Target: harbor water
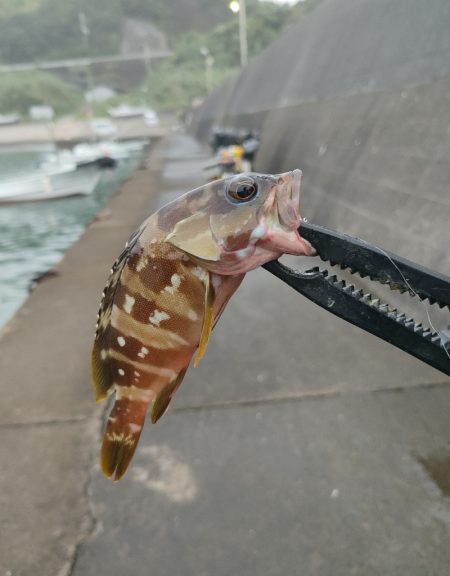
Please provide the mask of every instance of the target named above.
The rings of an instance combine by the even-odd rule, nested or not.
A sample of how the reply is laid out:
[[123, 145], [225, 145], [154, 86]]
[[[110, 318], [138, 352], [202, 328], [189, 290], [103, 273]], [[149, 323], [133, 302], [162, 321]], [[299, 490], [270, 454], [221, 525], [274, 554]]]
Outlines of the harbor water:
[[[115, 168], [101, 171], [99, 181], [91, 195], [48, 201], [13, 204], [0, 206], [0, 327], [6, 323], [25, 300], [36, 278], [55, 266], [60, 260], [65, 252], [80, 236], [88, 223], [98, 212], [108, 199], [139, 164], [142, 155], [135, 155], [118, 163]], [[0, 152], [0, 186], [2, 180], [18, 179], [35, 173], [43, 149], [10, 149]], [[85, 178], [98, 169], [93, 167], [78, 170]]]

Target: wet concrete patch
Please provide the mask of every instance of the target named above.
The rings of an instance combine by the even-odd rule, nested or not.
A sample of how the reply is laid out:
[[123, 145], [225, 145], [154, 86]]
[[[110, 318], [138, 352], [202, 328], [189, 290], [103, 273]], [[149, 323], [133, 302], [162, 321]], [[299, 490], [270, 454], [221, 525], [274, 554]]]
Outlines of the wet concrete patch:
[[440, 490], [443, 495], [450, 498], [450, 450], [444, 454], [437, 453], [426, 456], [417, 456], [417, 460], [423, 467], [429, 476]]

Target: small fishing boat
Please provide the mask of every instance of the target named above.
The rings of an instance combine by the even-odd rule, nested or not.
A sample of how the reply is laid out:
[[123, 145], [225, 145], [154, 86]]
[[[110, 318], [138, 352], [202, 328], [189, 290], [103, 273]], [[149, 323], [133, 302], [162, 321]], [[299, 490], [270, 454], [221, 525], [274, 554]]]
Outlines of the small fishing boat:
[[0, 181], [0, 205], [27, 202], [46, 201], [77, 196], [84, 196], [92, 193], [96, 186], [100, 177], [98, 173], [84, 175], [80, 177], [78, 172], [75, 177], [75, 171], [66, 172], [50, 173], [41, 173], [24, 178], [14, 180]]
[[101, 168], [113, 168], [119, 161], [126, 160], [131, 157], [142, 152], [149, 143], [149, 140], [131, 140], [126, 142], [103, 141], [96, 143], [81, 143], [76, 145], [71, 151], [72, 157], [78, 168], [86, 167], [95, 165]]

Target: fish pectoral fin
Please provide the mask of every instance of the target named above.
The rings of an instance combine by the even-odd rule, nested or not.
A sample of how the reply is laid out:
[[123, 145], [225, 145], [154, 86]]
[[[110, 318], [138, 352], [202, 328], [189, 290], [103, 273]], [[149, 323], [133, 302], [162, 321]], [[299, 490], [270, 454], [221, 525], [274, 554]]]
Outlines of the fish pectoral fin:
[[215, 299], [215, 292], [211, 278], [211, 274], [208, 270], [206, 277], [205, 284], [204, 316], [201, 335], [197, 353], [194, 363], [194, 367], [197, 367], [200, 361], [204, 355], [214, 326], [214, 319], [213, 310]]
[[207, 261], [218, 261], [221, 254], [221, 250], [213, 236], [209, 222], [209, 215], [201, 213], [197, 213], [179, 222], [175, 225], [173, 230], [165, 239], [166, 242], [186, 253], [199, 259]]
[[152, 407], [151, 418], [152, 423], [156, 423], [165, 413], [169, 405], [177, 390], [181, 384], [187, 370], [186, 368], [181, 370], [177, 377], [171, 382], [163, 388], [156, 398], [154, 402]]

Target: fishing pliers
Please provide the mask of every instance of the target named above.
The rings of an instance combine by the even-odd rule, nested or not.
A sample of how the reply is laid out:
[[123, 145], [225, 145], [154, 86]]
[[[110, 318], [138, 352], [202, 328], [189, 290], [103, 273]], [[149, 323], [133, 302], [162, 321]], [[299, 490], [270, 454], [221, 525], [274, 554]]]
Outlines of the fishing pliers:
[[[264, 264], [264, 268], [315, 303], [339, 317], [373, 334], [423, 361], [450, 376], [450, 331], [436, 331], [431, 327], [425, 327], [392, 306], [383, 303], [369, 293], [341, 279], [332, 271], [316, 267], [305, 272], [296, 271], [277, 261]], [[326, 228], [303, 221], [299, 229], [300, 235], [311, 243], [320, 258], [331, 266], [339, 265], [341, 269], [382, 284], [387, 284], [391, 290], [406, 292], [441, 308], [447, 307], [450, 311], [450, 277], [428, 270], [421, 266], [366, 242]]]

